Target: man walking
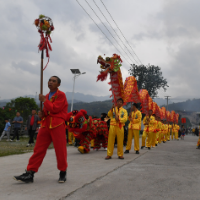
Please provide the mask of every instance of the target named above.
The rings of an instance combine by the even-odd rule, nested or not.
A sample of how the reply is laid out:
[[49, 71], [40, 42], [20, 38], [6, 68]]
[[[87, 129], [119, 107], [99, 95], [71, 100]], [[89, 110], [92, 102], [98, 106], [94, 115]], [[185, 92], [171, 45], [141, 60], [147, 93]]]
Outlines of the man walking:
[[132, 106], [133, 112], [130, 113], [129, 120], [130, 121], [128, 129], [128, 140], [126, 148], [125, 154], [129, 153], [129, 151], [131, 150], [133, 135], [134, 137], [134, 149], [136, 152], [136, 154], [139, 154], [139, 135], [141, 128], [141, 122], [142, 116], [141, 112], [137, 109], [138, 107], [136, 103], [135, 102]]
[[29, 135], [29, 141], [27, 145], [27, 147], [32, 146], [30, 145], [34, 145], [34, 135], [39, 126], [38, 122], [39, 120], [39, 118], [37, 114], [36, 116], [36, 111], [34, 108], [32, 111], [32, 115], [29, 115], [28, 117], [26, 130], [27, 128]]
[[48, 146], [53, 142], [57, 159], [57, 167], [60, 171], [60, 176], [58, 182], [63, 184], [66, 180], [67, 160], [66, 137], [65, 127], [65, 123], [67, 116], [68, 105], [65, 93], [61, 92], [58, 88], [61, 82], [60, 78], [56, 76], [52, 76], [48, 81], [48, 85], [50, 92], [45, 96], [41, 94], [39, 96], [39, 100], [42, 101], [44, 106], [41, 127], [37, 136], [37, 139], [33, 154], [29, 160], [26, 173], [25, 173], [20, 176], [14, 176], [15, 180], [26, 183], [33, 182], [34, 175], [38, 170], [42, 163], [47, 151]]
[[19, 130], [21, 129], [21, 125], [23, 122], [23, 118], [21, 117], [19, 111], [18, 113], [17, 111], [16, 116], [13, 121], [12, 123], [14, 123], [14, 133], [13, 138], [9, 141], [13, 141], [15, 138], [16, 136], [17, 138], [16, 142], [19, 141]]
[[104, 159], [108, 160], [112, 158], [114, 148], [115, 138], [117, 135], [117, 150], [118, 158], [120, 159], [124, 159], [123, 154], [123, 146], [124, 134], [124, 130], [123, 126], [125, 126], [125, 122], [126, 122], [128, 117], [127, 115], [127, 111], [122, 107], [123, 103], [123, 99], [121, 98], [117, 100], [117, 106], [113, 105], [111, 109], [108, 113], [108, 117], [110, 117], [111, 118], [110, 125], [108, 140], [107, 155], [108, 156]]

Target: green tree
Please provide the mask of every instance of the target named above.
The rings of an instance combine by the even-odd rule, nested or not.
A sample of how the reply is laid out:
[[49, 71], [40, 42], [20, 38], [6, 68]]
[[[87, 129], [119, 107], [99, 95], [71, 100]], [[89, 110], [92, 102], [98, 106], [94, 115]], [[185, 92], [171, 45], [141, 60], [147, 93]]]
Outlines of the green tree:
[[6, 112], [6, 116], [10, 119], [13, 119], [16, 114], [16, 112], [20, 112], [20, 113], [23, 118], [25, 122], [29, 114], [31, 114], [31, 110], [34, 109], [39, 110], [39, 108], [37, 104], [36, 103], [34, 98], [24, 97], [19, 97], [6, 104], [4, 111]]
[[138, 90], [142, 89], [146, 89], [151, 97], [154, 98], [157, 96], [159, 88], [163, 88], [165, 92], [168, 86], [169, 87], [167, 84], [167, 80], [163, 78], [161, 70], [161, 68], [153, 65], [149, 66], [140, 65], [138, 66], [134, 64], [132, 64], [129, 70], [129, 74], [133, 76], [137, 79], [138, 89]]

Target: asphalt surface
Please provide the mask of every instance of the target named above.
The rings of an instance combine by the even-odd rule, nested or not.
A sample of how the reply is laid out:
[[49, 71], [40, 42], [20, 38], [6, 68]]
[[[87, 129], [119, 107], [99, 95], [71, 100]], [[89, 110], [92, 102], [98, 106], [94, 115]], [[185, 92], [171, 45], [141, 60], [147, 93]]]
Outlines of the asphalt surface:
[[39, 171], [35, 176], [34, 184], [26, 184], [17, 182], [12, 179], [12, 175], [18, 175], [22, 174], [26, 166], [31, 153], [21, 155], [9, 156], [0, 158], [0, 200], [33, 200], [37, 199], [48, 200], [65, 200], [63, 199], [78, 200], [82, 199], [93, 200], [104, 199], [108, 200], [121, 199], [147, 200], [168, 199], [182, 199], [193, 200], [200, 199], [200, 150], [195, 149], [198, 138], [194, 136], [186, 136], [185, 140], [175, 141], [170, 141], [155, 148], [149, 151], [148, 149], [141, 150], [139, 155], [136, 155], [134, 151], [125, 156], [125, 160], [118, 160], [116, 153], [116, 147], [112, 160], [104, 160], [107, 151], [92, 151], [88, 154], [84, 155], [79, 154], [75, 147], [68, 147], [68, 161], [69, 165], [68, 169], [67, 182], [63, 184], [57, 184], [59, 172], [56, 166], [56, 159], [54, 150], [49, 150]]

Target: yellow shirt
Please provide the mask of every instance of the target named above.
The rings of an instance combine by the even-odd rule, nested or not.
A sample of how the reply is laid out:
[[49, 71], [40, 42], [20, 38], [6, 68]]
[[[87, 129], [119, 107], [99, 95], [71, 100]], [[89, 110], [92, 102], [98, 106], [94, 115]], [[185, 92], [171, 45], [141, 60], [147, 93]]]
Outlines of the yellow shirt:
[[[119, 108], [119, 111], [117, 107], [115, 107], [115, 109], [109, 111], [108, 113], [108, 117], [111, 119], [110, 124], [110, 125], [119, 126], [121, 124], [122, 126], [126, 126], [125, 125], [126, 120], [127, 122], [128, 116], [126, 109], [125, 109], [122, 107]], [[115, 116], [115, 111], [116, 109], [116, 114], [119, 118], [119, 122], [116, 121]]]
[[135, 113], [134, 110], [131, 114], [132, 121], [129, 117], [129, 120], [131, 120], [129, 124], [128, 129], [142, 130], [141, 129], [141, 125], [142, 115], [140, 111], [138, 109]]
[[162, 124], [160, 121], [157, 123], [157, 129], [159, 133], [161, 130]]
[[143, 124], [145, 125], [144, 132], [145, 131], [153, 132], [154, 130], [155, 118], [152, 116], [150, 116], [150, 118], [149, 123], [150, 124], [146, 125], [144, 124], [147, 122], [147, 118], [149, 118], [149, 117], [147, 117], [145, 116], [143, 120]]
[[172, 127], [173, 126], [169, 124], [168, 127], [168, 132], [171, 132]]

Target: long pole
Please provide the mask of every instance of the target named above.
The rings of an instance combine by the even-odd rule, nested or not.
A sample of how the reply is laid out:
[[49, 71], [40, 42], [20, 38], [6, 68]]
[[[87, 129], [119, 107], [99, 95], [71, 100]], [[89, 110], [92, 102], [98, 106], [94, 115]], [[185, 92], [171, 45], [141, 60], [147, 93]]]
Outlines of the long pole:
[[76, 73], [74, 76], [73, 87], [72, 98], [71, 107], [71, 111], [73, 111], [73, 105], [74, 95], [75, 83]]
[[[40, 74], [41, 72], [41, 76], [40, 79], [41, 77], [40, 82], [40, 94], [43, 94], [43, 62], [44, 56], [44, 52], [42, 49], [41, 56], [41, 70]], [[40, 111], [42, 111], [42, 101], [40, 101]]]

